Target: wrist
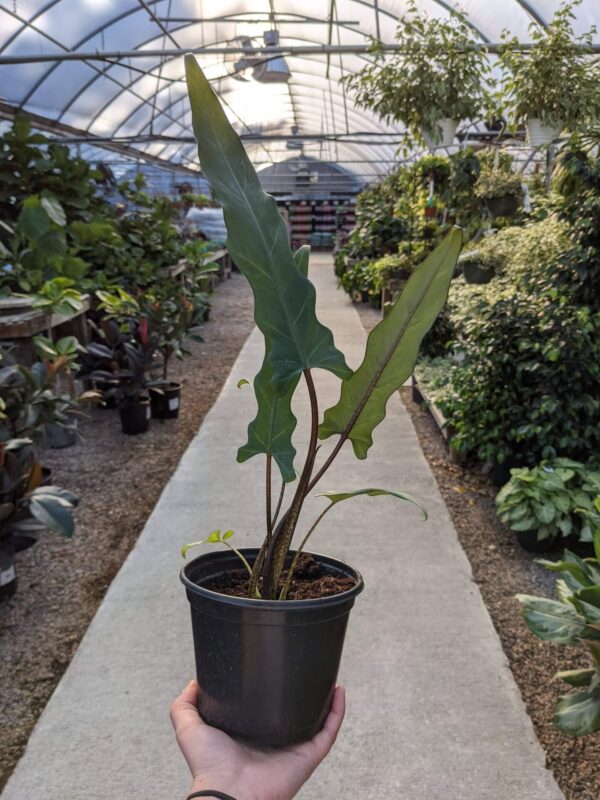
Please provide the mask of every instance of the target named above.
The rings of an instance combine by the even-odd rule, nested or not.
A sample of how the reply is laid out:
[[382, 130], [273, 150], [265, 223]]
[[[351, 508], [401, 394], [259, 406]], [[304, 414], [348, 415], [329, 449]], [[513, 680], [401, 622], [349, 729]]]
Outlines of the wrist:
[[[186, 798], [194, 792], [203, 791], [208, 791], [212, 790], [229, 795], [235, 800], [245, 800], [245, 798], [241, 797], [231, 783], [226, 781], [198, 776], [194, 778]], [[206, 794], [206, 800], [221, 800], [216, 795], [212, 795]], [[198, 800], [203, 800], [203, 798], [198, 798]]]

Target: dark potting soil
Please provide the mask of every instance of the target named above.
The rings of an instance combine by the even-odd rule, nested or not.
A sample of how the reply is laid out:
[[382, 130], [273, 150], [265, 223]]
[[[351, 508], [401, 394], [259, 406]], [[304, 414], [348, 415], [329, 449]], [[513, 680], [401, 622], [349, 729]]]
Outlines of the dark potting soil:
[[[298, 561], [288, 594], [288, 600], [317, 599], [341, 593], [353, 588], [356, 584], [355, 579], [337, 575], [316, 561], [311, 555], [303, 554]], [[225, 577], [218, 579], [207, 585], [206, 588], [229, 596], [249, 598], [249, 582], [248, 573], [244, 570], [237, 570], [230, 573]], [[283, 587], [287, 576], [287, 570], [282, 575], [278, 587], [280, 591]]]

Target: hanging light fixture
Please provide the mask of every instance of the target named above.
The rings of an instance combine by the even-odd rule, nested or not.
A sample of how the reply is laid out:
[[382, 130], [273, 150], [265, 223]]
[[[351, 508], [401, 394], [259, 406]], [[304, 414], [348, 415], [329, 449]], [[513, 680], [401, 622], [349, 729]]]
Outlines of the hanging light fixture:
[[279, 55], [273, 57], [269, 57], [268, 52], [269, 47], [279, 47], [279, 32], [273, 29], [264, 32], [263, 36], [266, 49], [266, 59], [257, 64], [254, 68], [253, 73], [255, 80], [264, 83], [287, 83], [291, 77], [291, 72], [283, 56]]

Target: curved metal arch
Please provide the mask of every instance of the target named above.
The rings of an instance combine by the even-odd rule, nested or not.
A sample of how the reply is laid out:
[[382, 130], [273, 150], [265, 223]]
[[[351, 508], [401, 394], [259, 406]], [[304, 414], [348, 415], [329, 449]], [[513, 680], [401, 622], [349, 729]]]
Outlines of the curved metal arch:
[[[104, 113], [109, 106], [113, 103], [132, 86], [139, 82], [143, 76], [138, 76], [119, 92], [114, 95], [102, 106], [98, 110], [92, 118], [87, 126], [86, 130], [90, 130], [100, 115]], [[64, 107], [58, 120], [62, 119], [67, 112], [81, 95], [95, 83], [99, 76], [94, 76], [85, 85], [80, 88]], [[294, 56], [299, 60], [320, 63], [309, 56]], [[182, 26], [173, 32], [175, 33], [183, 28], [187, 28], [198, 23], [189, 23]], [[309, 42], [311, 41], [298, 37], [294, 37], [295, 40], [303, 42]], [[139, 110], [141, 105], [134, 108], [129, 116], [131, 116]], [[218, 79], [214, 79], [213, 81], [226, 79], [231, 76], [226, 75]], [[153, 37], [153, 39], [148, 40], [139, 46], [143, 46], [158, 37]], [[363, 60], [368, 61], [367, 57], [363, 56], [358, 56]], [[167, 79], [171, 85], [174, 81]], [[216, 46], [221, 42], [215, 42]], [[153, 95], [149, 95], [148, 101]], [[335, 65], [333, 69], [338, 69]], [[179, 78], [177, 82], [183, 79]], [[161, 90], [168, 87], [162, 87]], [[151, 70], [148, 74], [152, 74]]]
[[[347, 109], [357, 120], [368, 121], [373, 130], [381, 130], [392, 127], [395, 132], [398, 132], [399, 127], [394, 125], [390, 126], [382, 123], [378, 126], [376, 125], [377, 117], [373, 113], [366, 110], [359, 110], [353, 103], [351, 107]], [[295, 68], [294, 73], [308, 75], [316, 81], [324, 85], [321, 89], [323, 90], [329, 87], [332, 81], [318, 72], [313, 72], [306, 70]], [[142, 106], [140, 104], [119, 122], [118, 126], [114, 130], [115, 135], [120, 128], [128, 122], [134, 114], [138, 112]], [[170, 112], [171, 108], [180, 102], [186, 95], [182, 94], [165, 106], [161, 107], [160, 111]], [[346, 108], [336, 95], [331, 97], [331, 103], [338, 109], [343, 109], [345, 114]], [[308, 98], [306, 94], [301, 93], [307, 84], [301, 83], [294, 85], [295, 94]], [[220, 92], [225, 97], [231, 92], [231, 88], [223, 87]], [[162, 94], [170, 87], [162, 87], [155, 96]], [[135, 133], [141, 134], [146, 126], [144, 126]], [[167, 118], [172, 118], [169, 114]], [[177, 120], [181, 119], [180, 115]]]
[[[132, 8], [112, 18], [107, 22], [93, 30], [75, 44], [73, 51], [77, 49], [94, 37], [133, 14], [141, 13], [145, 10], [141, 6]], [[44, 82], [60, 64], [55, 63], [37, 81], [24, 98], [23, 104], [27, 103]], [[43, 9], [32, 17], [28, 24], [49, 10], [62, 0], [51, 0]], [[383, 8], [379, 8], [379, 13], [393, 20], [397, 23], [401, 18]], [[485, 42], [490, 41], [480, 28], [469, 22], [475, 33]], [[450, 13], [453, 9], [451, 5], [445, 0], [432, 0]], [[375, 6], [366, 0], [347, 0], [350, 2], [354, 2], [362, 6], [375, 10]], [[172, 29], [168, 33], [175, 33], [192, 25], [201, 23], [191, 22]], [[353, 26], [343, 25], [344, 28], [360, 35], [367, 36], [363, 32]], [[142, 47], [161, 36], [155, 36], [138, 45], [138, 47]], [[156, 5], [161, 0], [145, 0], [148, 6]], [[13, 35], [11, 41], [25, 29], [25, 25]], [[63, 117], [69, 107], [62, 109], [59, 119]], [[303, 15], [295, 15], [301, 18], [307, 18]]]
[[530, 0], [514, 0], [532, 19], [536, 23], [545, 29], [547, 27], [547, 23], [539, 12], [533, 6]]
[[[346, 109], [337, 97], [331, 97], [331, 103], [337, 112], [335, 120], [344, 125], [346, 111], [358, 123], [374, 132], [385, 132], [386, 128], [392, 127], [390, 135], [402, 133], [404, 129], [399, 126], [389, 126], [382, 124], [378, 124], [377, 117], [370, 112], [360, 110], [354, 105]], [[175, 124], [182, 128], [186, 127], [179, 121], [189, 113], [189, 109], [186, 110], [176, 118], [171, 114], [166, 115], [171, 121], [162, 131], [166, 130], [171, 124]], [[325, 85], [321, 90], [330, 85], [332, 80], [316, 73], [304, 72], [316, 81]], [[142, 107], [141, 105], [121, 120], [113, 132], [114, 136]], [[305, 85], [301, 83], [294, 87], [295, 95], [310, 99], [302, 90]], [[168, 112], [183, 99], [185, 95], [182, 95], [162, 108]], [[147, 122], [135, 133], [140, 136], [148, 126]], [[225, 89], [220, 93], [225, 96], [231, 92]], [[305, 114], [304, 108], [300, 108], [299, 114]], [[303, 74], [301, 70], [295, 69], [296, 74]], [[162, 92], [168, 87], [163, 87]]]
[[[82, 85], [63, 108], [58, 119], [61, 120], [71, 107], [83, 93], [95, 83], [101, 75], [92, 78]], [[37, 82], [35, 89], [30, 91], [23, 102], [27, 102], [42, 85], [46, 78], [51, 74], [52, 70], [48, 70], [44, 77]], [[176, 34], [181, 31], [200, 24], [196, 22], [182, 24], [176, 28], [172, 29], [172, 33]], [[136, 45], [139, 50], [159, 38], [161, 36], [154, 36]], [[129, 89], [125, 86], [122, 91], [114, 95], [112, 99], [101, 109], [104, 110], [110, 102], [114, 102], [122, 93]], [[158, 64], [145, 74], [151, 75], [160, 65], [166, 63], [158, 60]], [[296, 40], [306, 43], [314, 43], [312, 40], [299, 37], [292, 37]], [[210, 46], [216, 46], [222, 44], [228, 40], [220, 40], [212, 42]], [[127, 86], [132, 86], [144, 76], [138, 76], [130, 82]], [[343, 26], [347, 29], [355, 33], [362, 33], [349, 26]], [[358, 56], [363, 60], [368, 61], [368, 58], [364, 56]], [[92, 119], [88, 128], [96, 121]], [[299, 58], [309, 58], [309, 56], [302, 56]], [[98, 112], [95, 117], [97, 117], [102, 112]], [[115, 64], [115, 66], [124, 66], [119, 64]], [[58, 66], [54, 64], [54, 69]], [[78, 47], [82, 43], [78, 43]], [[176, 59], [169, 59], [172, 61]]]

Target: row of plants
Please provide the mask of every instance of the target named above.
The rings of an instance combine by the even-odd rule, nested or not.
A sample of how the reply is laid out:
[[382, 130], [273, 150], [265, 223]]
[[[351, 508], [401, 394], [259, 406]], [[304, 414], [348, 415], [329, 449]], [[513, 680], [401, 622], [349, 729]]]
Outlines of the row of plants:
[[[596, 122], [600, 116], [600, 98], [597, 91], [599, 65], [590, 50], [595, 28], [581, 34], [574, 31], [575, 10], [582, 0], [564, 1], [546, 26], [532, 23], [529, 29], [529, 48], [523, 49], [518, 39], [505, 30], [495, 65], [463, 12], [453, 9], [448, 18], [431, 17], [418, 9], [415, 0], [411, 0], [396, 32], [398, 52], [390, 56], [376, 40], [372, 45], [373, 61], [345, 80], [358, 106], [372, 110], [388, 122], [401, 122], [407, 129], [406, 150], [418, 142], [431, 147], [452, 145], [459, 124], [485, 121], [490, 130], [502, 130], [507, 124], [514, 129], [525, 123], [530, 144], [537, 146], [554, 141], [563, 130], [574, 131]], [[500, 78], [495, 78], [492, 66], [499, 66]]]
[[58, 278], [71, 282], [70, 288], [84, 293], [117, 285], [132, 293], [150, 288], [162, 279], [164, 271], [184, 258], [195, 263], [202, 262], [204, 242], [187, 241], [181, 234], [181, 213], [193, 202], [201, 205], [208, 201], [202, 196], [185, 196], [176, 203], [167, 197], [151, 197], [144, 189], [144, 177], [139, 173], [132, 183], [123, 183], [118, 188], [118, 202], [102, 190], [103, 173], [69, 151], [66, 146], [53, 143], [40, 134], [32, 132], [29, 119], [18, 115], [11, 129], [0, 137], [0, 296], [38, 293], [48, 281]]

